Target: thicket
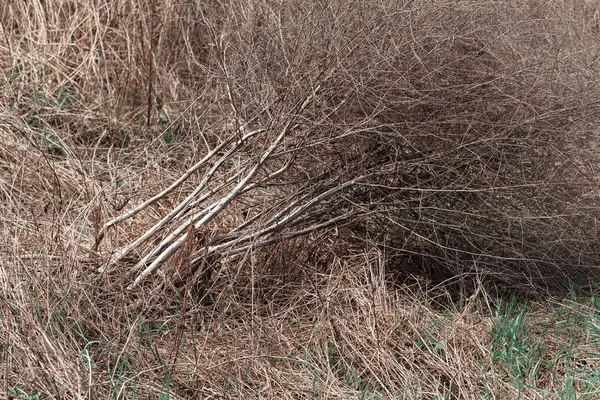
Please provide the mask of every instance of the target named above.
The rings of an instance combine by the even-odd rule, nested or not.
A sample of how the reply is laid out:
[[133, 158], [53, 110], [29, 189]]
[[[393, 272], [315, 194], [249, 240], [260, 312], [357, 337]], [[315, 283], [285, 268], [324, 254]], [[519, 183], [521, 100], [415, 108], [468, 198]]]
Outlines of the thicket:
[[[17, 2], [3, 7], [3, 25], [13, 81], [4, 95], [34, 129], [44, 113], [21, 100], [31, 77], [43, 75], [40, 92], [60, 103], [65, 93], [76, 93], [79, 101], [68, 110], [46, 117], [47, 127], [31, 131], [29, 141], [67, 153], [70, 146], [121, 147], [178, 142], [168, 153], [176, 162], [185, 153], [189, 169], [181, 177], [198, 176], [187, 187], [184, 179], [122, 217], [105, 222], [115, 215], [94, 193], [88, 196], [98, 211], [93, 250], [110, 257], [102, 272], [136, 251], [137, 274], [149, 265], [137, 282], [186, 246], [192, 272], [205, 263], [261, 247], [307, 235], [329, 235], [343, 253], [354, 246], [375, 246], [384, 252], [389, 268], [402, 276], [423, 275], [437, 283], [467, 274], [507, 285], [554, 286], [570, 280], [582, 283], [598, 273], [595, 141], [599, 108], [596, 49], [589, 46], [599, 33], [596, 25], [579, 26], [571, 22], [585, 6], [571, 8], [572, 16], [534, 2], [474, 2], [306, 1], [301, 3], [228, 1], [208, 3], [108, 2], [96, 5], [73, 2], [47, 3], [40, 10]], [[106, 232], [173, 193], [190, 196], [184, 201], [173, 200], [151, 219], [165, 218], [146, 233], [103, 242]], [[146, 128], [137, 132], [128, 125], [133, 120]]]

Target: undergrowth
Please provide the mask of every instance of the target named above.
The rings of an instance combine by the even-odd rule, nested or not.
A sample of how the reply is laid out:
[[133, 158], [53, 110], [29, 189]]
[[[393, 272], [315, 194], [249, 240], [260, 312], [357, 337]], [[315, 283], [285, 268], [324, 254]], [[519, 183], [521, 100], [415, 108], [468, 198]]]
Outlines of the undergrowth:
[[344, 399], [592, 399], [600, 397], [600, 293], [598, 289], [598, 173], [597, 134], [600, 103], [598, 49], [600, 8], [593, 2], [519, 0], [391, 1], [206, 1], [78, 0], [36, 2], [7, 1], [0, 5], [0, 383], [6, 398], [31, 399], [235, 398]]

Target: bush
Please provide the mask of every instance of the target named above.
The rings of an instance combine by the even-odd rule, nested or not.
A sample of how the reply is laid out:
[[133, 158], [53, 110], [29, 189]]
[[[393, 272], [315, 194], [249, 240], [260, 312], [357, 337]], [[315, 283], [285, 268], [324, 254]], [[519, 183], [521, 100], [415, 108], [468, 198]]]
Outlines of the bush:
[[[49, 88], [69, 76], [68, 90], [74, 98], [68, 110], [45, 120], [56, 143], [128, 145], [141, 136], [129, 127], [132, 119], [145, 124], [144, 141], [161, 133], [166, 144], [204, 143], [203, 156], [214, 146], [222, 146], [188, 173], [201, 172], [200, 183], [189, 199], [151, 230], [115, 253], [113, 263], [142, 245], [140, 268], [150, 263], [153, 271], [185, 243], [190, 225], [196, 230], [212, 225], [210, 237], [193, 246], [192, 259], [198, 264], [206, 252], [232, 254], [325, 229], [338, 229], [340, 249], [366, 242], [385, 251], [391, 270], [406, 275], [424, 272], [437, 282], [468, 273], [510, 285], [551, 285], [565, 280], [583, 281], [595, 274], [599, 251], [595, 250], [597, 209], [593, 196], [597, 158], [592, 149], [598, 112], [596, 43], [598, 28], [584, 6], [543, 6], [534, 2], [461, 1], [457, 2], [418, 1], [405, 4], [384, 0], [360, 2], [308, 0], [304, 2], [249, 2], [232, 0], [202, 6], [189, 3], [125, 5], [114, 15], [102, 7], [89, 11], [98, 16], [93, 24], [67, 29], [71, 20], [85, 17], [84, 4], [45, 10], [45, 19], [32, 19], [28, 34], [13, 51], [22, 64], [44, 64], [44, 79], [38, 91], [48, 100], [60, 97]], [[28, 15], [26, 7], [5, 8], [6, 27], [14, 24]], [[90, 48], [71, 57], [68, 42]], [[21, 113], [31, 113], [18, 95], [12, 101]], [[144, 244], [154, 234], [164, 238], [159, 246]], [[121, 220], [110, 221], [95, 240], [98, 247], [108, 228]], [[174, 190], [175, 186], [138, 209], [130, 217]], [[64, 57], [60, 65], [52, 64], [52, 48]], [[88, 109], [88, 118], [69, 118], [82, 110]], [[40, 36], [48, 39], [48, 47], [37, 46]], [[223, 210], [240, 217], [224, 220]], [[48, 104], [35, 111], [37, 117], [47, 111]], [[196, 159], [197, 147], [185, 154]], [[21, 74], [22, 81], [33, 75]]]
[[[543, 11], [531, 2], [531, 14], [521, 5], [474, 2], [447, 3], [425, 2], [403, 6], [392, 1], [348, 2], [259, 3], [252, 5], [231, 1], [222, 17], [204, 20], [213, 37], [208, 65], [222, 97], [227, 100], [236, 136], [253, 131], [239, 151], [243, 161], [222, 173], [233, 178], [217, 214], [247, 193], [263, 190], [259, 201], [243, 207], [249, 221], [214, 237], [192, 258], [198, 262], [207, 249], [228, 254], [335, 226], [350, 246], [362, 241], [386, 251], [391, 271], [405, 275], [426, 273], [434, 282], [468, 274], [504, 285], [561, 286], [565, 279], [581, 283], [598, 272], [595, 226], [598, 210], [590, 196], [595, 184], [592, 145], [598, 110], [596, 61], [582, 50], [597, 34], [580, 30], [549, 8]], [[184, 244], [185, 223], [170, 239], [152, 250], [139, 266], [156, 259], [165, 248], [178, 239], [177, 249]], [[248, 174], [238, 194], [232, 188], [246, 170]], [[214, 219], [193, 220], [197, 229]], [[284, 215], [285, 223], [275, 222]]]

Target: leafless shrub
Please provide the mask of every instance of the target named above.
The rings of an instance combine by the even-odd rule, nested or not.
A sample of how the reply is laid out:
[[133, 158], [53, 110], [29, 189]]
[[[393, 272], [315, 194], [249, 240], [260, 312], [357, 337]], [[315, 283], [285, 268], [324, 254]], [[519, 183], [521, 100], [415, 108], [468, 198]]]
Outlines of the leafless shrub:
[[[181, 215], [191, 215], [138, 263], [137, 270], [150, 263], [136, 282], [154, 270], [184, 244], [191, 231], [206, 228], [217, 215], [248, 194], [274, 187], [282, 189], [245, 204], [246, 221], [231, 231], [213, 235], [191, 257], [194, 265], [208, 253], [235, 254], [263, 245], [334, 226], [350, 237], [377, 245], [393, 258], [408, 263], [416, 256], [432, 275], [450, 276], [468, 272], [484, 275], [508, 284], [547, 284], [594, 273], [598, 255], [594, 249], [597, 208], [586, 197], [595, 185], [594, 168], [589, 169], [589, 146], [598, 108], [593, 58], [570, 47], [571, 53], [548, 54], [544, 44], [572, 43], [573, 27], [549, 11], [544, 19], [535, 19], [520, 7], [488, 4], [433, 4], [416, 8], [380, 1], [357, 4], [316, 2], [297, 7], [285, 4], [230, 2], [222, 21], [206, 21], [215, 49], [210, 63], [219, 89], [228, 102], [233, 123], [229, 140], [238, 146], [224, 154], [216, 151], [209, 158], [221, 156], [195, 192], [158, 226], [130, 245], [117, 252], [114, 263]], [[573, 74], [573, 68], [587, 62], [589, 66], [585, 74]], [[213, 205], [192, 211], [203, 202]]]

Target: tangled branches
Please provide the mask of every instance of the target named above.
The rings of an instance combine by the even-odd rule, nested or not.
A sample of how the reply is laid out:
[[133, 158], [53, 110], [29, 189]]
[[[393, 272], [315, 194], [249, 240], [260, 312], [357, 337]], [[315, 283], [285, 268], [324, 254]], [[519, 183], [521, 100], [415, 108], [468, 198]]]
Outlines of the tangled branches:
[[[360, 240], [386, 249], [392, 260], [399, 255], [420, 255], [433, 270], [449, 269], [454, 274], [473, 272], [514, 284], [587, 275], [600, 260], [594, 245], [597, 208], [589, 196], [596, 183], [592, 160], [596, 155], [587, 152], [600, 103], [590, 88], [593, 82], [574, 79], [571, 66], [581, 63], [580, 54], [549, 56], [539, 45], [544, 35], [531, 35], [525, 41], [517, 30], [511, 31], [511, 6], [454, 9], [452, 5], [413, 9], [382, 1], [348, 7], [343, 2], [315, 3], [307, 17], [291, 7], [263, 4], [243, 13], [226, 16], [218, 23], [205, 21], [213, 35], [213, 53], [210, 66], [231, 119], [229, 134], [169, 188], [105, 225], [98, 239], [112, 226], [133, 216], [175, 190], [192, 174], [203, 173], [202, 181], [161, 220], [129, 244], [114, 252], [107, 266], [112, 266], [136, 249], [144, 254], [132, 270], [138, 273], [130, 288], [135, 287], [194, 236], [205, 236], [188, 257], [193, 266], [210, 254], [232, 255], [327, 228], [344, 229], [347, 240]], [[234, 206], [239, 217], [233, 226], [214, 227]], [[530, 20], [529, 32], [546, 29], [544, 21]], [[149, 238], [162, 237], [157, 245], [147, 246]], [[450, 33], [441, 21], [452, 19]], [[556, 79], [570, 83], [557, 86]]]

